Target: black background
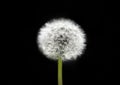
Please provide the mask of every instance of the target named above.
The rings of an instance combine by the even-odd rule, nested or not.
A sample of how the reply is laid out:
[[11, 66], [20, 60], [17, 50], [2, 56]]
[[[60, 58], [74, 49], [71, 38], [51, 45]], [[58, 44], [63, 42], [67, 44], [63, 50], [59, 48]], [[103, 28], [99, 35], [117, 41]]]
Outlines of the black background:
[[111, 27], [113, 23], [112, 20], [112, 16], [107, 13], [108, 9], [105, 7], [105, 3], [102, 1], [83, 1], [77, 2], [71, 1], [67, 2], [56, 1], [56, 3], [54, 2], [47, 2], [49, 1], [44, 2], [40, 1], [35, 3], [31, 2], [26, 2], [28, 3], [22, 2], [17, 2], [15, 6], [12, 8], [14, 8], [12, 16], [15, 18], [14, 21], [13, 35], [14, 41], [12, 47], [10, 49], [12, 56], [8, 58], [7, 69], [8, 69], [7, 74], [8, 81], [8, 85], [14, 85], [12, 84], [19, 85], [17, 84], [34, 85], [57, 85], [57, 62], [52, 60], [47, 59], [39, 50], [36, 42], [37, 36], [38, 31], [42, 25], [49, 20], [53, 19], [54, 18], [70, 18], [81, 26], [85, 32], [87, 36], [87, 46], [84, 54], [79, 58], [75, 61], [69, 61], [64, 63], [63, 66], [63, 81], [64, 85], [80, 85], [83, 80], [87, 81], [91, 80], [93, 81], [110, 79], [112, 71], [112, 54], [110, 54], [110, 49], [113, 45], [108, 41], [111, 40], [112, 42], [111, 37]]

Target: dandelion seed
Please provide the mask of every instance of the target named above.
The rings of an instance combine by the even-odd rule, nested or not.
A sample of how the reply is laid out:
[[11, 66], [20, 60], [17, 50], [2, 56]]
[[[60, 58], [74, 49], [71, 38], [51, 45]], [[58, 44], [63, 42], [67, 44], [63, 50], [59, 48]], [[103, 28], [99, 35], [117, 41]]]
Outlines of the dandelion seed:
[[85, 49], [86, 43], [85, 45], [86, 40], [85, 38], [85, 34], [81, 27], [73, 21], [69, 19], [59, 18], [61, 19], [55, 19], [50, 21], [46, 23], [45, 24], [40, 30], [38, 34], [38, 38], [37, 39], [38, 45], [40, 49], [47, 57], [48, 58], [56, 60], [59, 58], [55, 55], [60, 55], [63, 61], [74, 59], [75, 59], [82, 54], [84, 49]]

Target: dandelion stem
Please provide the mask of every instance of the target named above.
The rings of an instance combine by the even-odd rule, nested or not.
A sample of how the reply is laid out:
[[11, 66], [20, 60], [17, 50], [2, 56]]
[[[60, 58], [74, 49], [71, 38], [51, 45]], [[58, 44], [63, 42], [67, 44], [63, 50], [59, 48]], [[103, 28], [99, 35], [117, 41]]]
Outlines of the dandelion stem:
[[61, 57], [59, 57], [58, 62], [58, 85], [63, 85], [62, 80], [62, 61]]

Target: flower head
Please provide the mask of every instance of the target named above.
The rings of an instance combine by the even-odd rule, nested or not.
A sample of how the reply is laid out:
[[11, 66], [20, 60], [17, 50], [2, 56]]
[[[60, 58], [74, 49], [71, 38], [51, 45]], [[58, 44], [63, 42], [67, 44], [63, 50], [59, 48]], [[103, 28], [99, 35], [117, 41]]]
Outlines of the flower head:
[[55, 19], [51, 21], [46, 23], [40, 30], [38, 34], [38, 38], [37, 39], [38, 45], [40, 49], [48, 58], [56, 60], [58, 59], [58, 56], [60, 56], [64, 62], [66, 60], [76, 59], [77, 57], [77, 56], [81, 55], [86, 45], [85, 42], [86, 42], [85, 35], [84, 31], [82, 30], [80, 26], [71, 20], [62, 18], [60, 19]]

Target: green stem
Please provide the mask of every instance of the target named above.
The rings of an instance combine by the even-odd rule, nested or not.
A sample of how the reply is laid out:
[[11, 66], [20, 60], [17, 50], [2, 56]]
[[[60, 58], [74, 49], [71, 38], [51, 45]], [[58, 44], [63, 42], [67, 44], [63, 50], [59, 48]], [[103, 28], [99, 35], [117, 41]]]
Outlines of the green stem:
[[58, 85], [63, 85], [62, 82], [62, 61], [61, 57], [59, 57], [58, 62]]

